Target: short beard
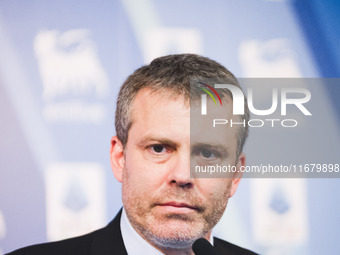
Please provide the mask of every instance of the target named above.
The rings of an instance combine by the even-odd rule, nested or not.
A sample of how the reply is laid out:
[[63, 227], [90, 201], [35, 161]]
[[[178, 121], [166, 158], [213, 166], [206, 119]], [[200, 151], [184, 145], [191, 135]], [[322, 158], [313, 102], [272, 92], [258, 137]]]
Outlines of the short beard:
[[[172, 229], [171, 235], [169, 232], [171, 225], [162, 224], [162, 219], [158, 218], [153, 224], [157, 226], [156, 232], [149, 224], [151, 222], [140, 222], [135, 215], [139, 215], [139, 218], [147, 218], [147, 212], [142, 216], [140, 214], [146, 206], [143, 198], [138, 196], [136, 192], [131, 192], [133, 188], [129, 186], [127, 181], [129, 177], [128, 170], [129, 169], [125, 168], [123, 177], [125, 181], [122, 186], [123, 204], [130, 223], [143, 238], [153, 245], [161, 249], [172, 249], [176, 250], [185, 249], [191, 249], [193, 243], [198, 239], [207, 235], [217, 223], [220, 220], [227, 205], [228, 200], [222, 199], [230, 196], [229, 195], [230, 190], [229, 187], [221, 195], [219, 193], [220, 199], [212, 199], [216, 202], [212, 205], [213, 211], [208, 215], [203, 216], [199, 222], [190, 222], [191, 218], [184, 215], [167, 215], [166, 217], [179, 225], [181, 221], [189, 226], [185, 229]], [[165, 189], [153, 195], [154, 201], [161, 201], [165, 198], [170, 199], [170, 198], [188, 201], [200, 210], [206, 210], [201, 201], [193, 193], [179, 189]], [[197, 224], [201, 225], [198, 228]]]
[[194, 238], [189, 238], [184, 235], [183, 236], [179, 236], [176, 238], [162, 238], [155, 235], [149, 231], [145, 231], [147, 232], [144, 232], [145, 237], [152, 242], [155, 246], [166, 249], [179, 249], [177, 250], [186, 249], [190, 249], [195, 240], [203, 236], [199, 236]]
[[[140, 225], [139, 223], [134, 221], [135, 226], [144, 238], [156, 246], [160, 248], [167, 249], [191, 249], [192, 245], [194, 241], [206, 235], [209, 231], [204, 231], [203, 233], [203, 229], [207, 229], [206, 224], [205, 225], [200, 232], [192, 233], [185, 231], [177, 231], [175, 235], [166, 237], [166, 234], [169, 228], [165, 225], [163, 229], [159, 230], [165, 234], [155, 234], [149, 229], [144, 226]], [[168, 218], [178, 219], [183, 218], [179, 215], [173, 215]]]

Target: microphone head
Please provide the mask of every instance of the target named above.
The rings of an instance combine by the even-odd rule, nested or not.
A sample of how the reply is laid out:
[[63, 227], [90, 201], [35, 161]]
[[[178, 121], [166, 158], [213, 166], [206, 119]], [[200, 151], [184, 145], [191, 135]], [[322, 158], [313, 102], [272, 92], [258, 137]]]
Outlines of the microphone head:
[[203, 238], [198, 238], [193, 244], [192, 249], [196, 255], [218, 255], [214, 248], [211, 244], [210, 242]]

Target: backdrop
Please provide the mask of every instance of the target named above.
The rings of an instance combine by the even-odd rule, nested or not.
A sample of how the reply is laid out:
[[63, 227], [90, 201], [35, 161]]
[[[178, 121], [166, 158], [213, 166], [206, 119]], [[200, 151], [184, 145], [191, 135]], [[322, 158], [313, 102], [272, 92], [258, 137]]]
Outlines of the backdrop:
[[[202, 54], [223, 64], [239, 78], [271, 77], [310, 78], [340, 77], [340, 26], [338, 1], [296, 0], [215, 0], [211, 1], [101, 0], [71, 0], [48, 1], [0, 0], [0, 7], [0, 248], [0, 254], [30, 244], [60, 239], [88, 232], [105, 225], [121, 207], [120, 185], [114, 178], [110, 168], [109, 157], [110, 137], [115, 134], [114, 125], [115, 100], [121, 84], [132, 71], [156, 57], [167, 54], [189, 52]], [[338, 230], [340, 226], [340, 180], [335, 178], [302, 178], [272, 179], [243, 179], [236, 195], [231, 199], [224, 217], [214, 231], [217, 236], [267, 255], [303, 254], [336, 254], [340, 249]], [[251, 130], [245, 149], [250, 165], [262, 158], [280, 159], [285, 151], [310, 163], [310, 159], [323, 163], [339, 163], [340, 119], [339, 86], [320, 85], [312, 89], [311, 108], [323, 118], [306, 132], [295, 132], [289, 136], [274, 135], [272, 139], [264, 139], [266, 130]], [[297, 148], [286, 141], [302, 141]]]

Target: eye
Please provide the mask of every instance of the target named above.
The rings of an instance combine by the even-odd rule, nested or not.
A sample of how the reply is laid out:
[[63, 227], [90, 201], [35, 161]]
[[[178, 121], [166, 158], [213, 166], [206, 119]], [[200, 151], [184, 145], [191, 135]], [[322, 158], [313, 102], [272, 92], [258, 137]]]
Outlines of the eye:
[[203, 158], [209, 159], [216, 158], [217, 154], [216, 156], [215, 153], [209, 150], [205, 149], [203, 149], [200, 153]]
[[164, 153], [167, 149], [164, 145], [158, 144], [154, 145], [151, 145], [150, 148], [152, 151], [153, 152], [157, 154], [159, 154]]
[[222, 158], [223, 158], [223, 152], [221, 152], [211, 146], [195, 146], [192, 151], [192, 155], [196, 157], [198, 161], [199, 160], [204, 160], [204, 162], [210, 162], [214, 161], [219, 160]]
[[173, 156], [173, 152], [177, 149], [175, 148], [171, 144], [163, 143], [159, 143], [155, 142], [157, 143], [147, 145], [143, 150], [145, 159], [151, 162], [158, 163], [164, 163]]

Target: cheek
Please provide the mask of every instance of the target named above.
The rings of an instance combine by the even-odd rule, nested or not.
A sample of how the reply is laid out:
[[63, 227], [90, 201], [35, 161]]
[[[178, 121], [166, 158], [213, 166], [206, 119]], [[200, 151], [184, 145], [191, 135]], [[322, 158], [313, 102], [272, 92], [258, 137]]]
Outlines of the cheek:
[[140, 211], [145, 207], [144, 203], [146, 198], [146, 194], [149, 192], [145, 186], [144, 187], [144, 182], [138, 181], [139, 179], [134, 172], [132, 173], [131, 173], [129, 168], [124, 168], [123, 172], [122, 189], [122, 198], [124, 207], [130, 212], [133, 212]]
[[136, 149], [127, 151], [125, 161], [125, 167], [123, 175], [123, 179], [127, 182], [133, 184], [135, 188], [148, 190], [153, 191], [163, 185], [166, 181], [167, 174], [171, 166], [171, 162], [163, 163], [159, 163], [152, 161], [146, 159], [143, 151]]
[[231, 184], [232, 180], [230, 179], [214, 178], [210, 178], [208, 179], [202, 179], [199, 185], [201, 188], [202, 186], [202, 191], [201, 191], [204, 195], [207, 202], [208, 203], [226, 203], [230, 195], [231, 188]]
[[131, 197], [147, 199], [150, 197], [150, 194], [153, 194], [161, 184], [161, 182], [158, 174], [154, 173], [150, 167], [143, 162], [139, 161], [127, 161], [126, 166], [123, 171], [123, 178], [122, 183], [123, 195], [126, 194]]

